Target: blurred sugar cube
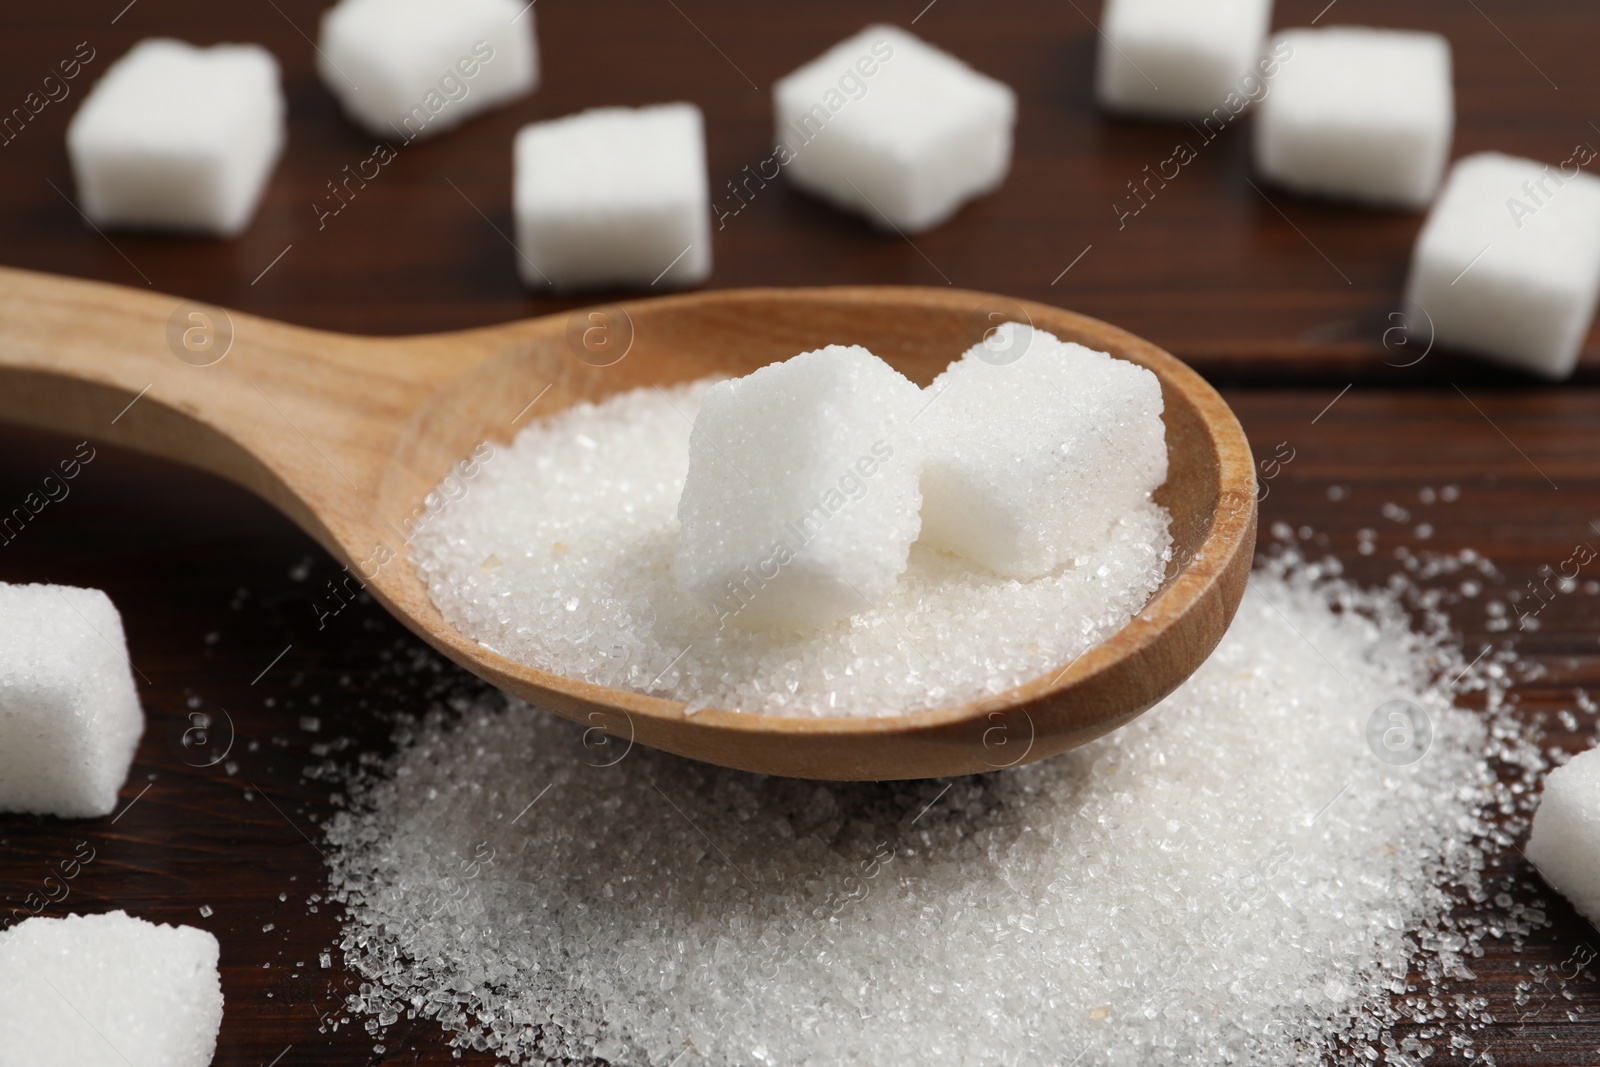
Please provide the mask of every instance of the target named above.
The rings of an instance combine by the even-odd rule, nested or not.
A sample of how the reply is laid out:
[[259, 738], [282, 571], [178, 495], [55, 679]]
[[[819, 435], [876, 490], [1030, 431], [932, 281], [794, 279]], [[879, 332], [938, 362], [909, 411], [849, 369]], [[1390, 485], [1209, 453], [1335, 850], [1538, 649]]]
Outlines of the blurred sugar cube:
[[1433, 199], [1448, 159], [1455, 127], [1451, 46], [1438, 34], [1358, 27], [1290, 30], [1275, 38], [1275, 47], [1289, 54], [1255, 118], [1254, 149], [1257, 170], [1276, 183], [1299, 192], [1384, 205], [1421, 208]]
[[67, 144], [81, 209], [97, 226], [188, 230], [223, 235], [236, 235], [248, 226], [284, 144], [284, 104], [277, 63], [269, 52], [255, 45], [221, 45], [201, 49], [177, 40], [148, 38], [114, 63], [94, 86], [67, 127]]
[[514, 0], [343, 0], [323, 14], [317, 67], [324, 84], [338, 97], [348, 115], [376, 136], [411, 140], [450, 130], [471, 116], [531, 92], [537, 85], [539, 69], [533, 4]]
[[1009, 170], [1017, 98], [1009, 87], [893, 25], [872, 25], [780, 80], [774, 87], [778, 159], [796, 185], [848, 210], [858, 212], [879, 227], [917, 233], [944, 222], [967, 200], [999, 187]]
[[699, 283], [710, 274], [712, 258], [707, 170], [703, 116], [695, 105], [680, 103], [637, 108], [600, 108], [522, 128], [514, 144], [514, 210], [519, 269], [526, 284], [567, 289], [613, 285], [680, 287]]
[[829, 346], [715, 385], [706, 393], [691, 436], [689, 471], [678, 509], [683, 541], [675, 563], [677, 577], [686, 592], [726, 624], [795, 629], [822, 628], [869, 609], [890, 592], [906, 566], [919, 529], [918, 449], [908, 430], [922, 405], [922, 390], [861, 346]]
[[1225, 105], [1231, 93], [1242, 100], [1259, 95], [1257, 86], [1276, 72], [1277, 64], [1271, 60], [1258, 64], [1272, 9], [1272, 0], [1108, 0], [1102, 22], [1096, 74], [1096, 94], [1102, 106], [1114, 112], [1173, 119], [1203, 119]]
[[44, 1067], [206, 1067], [212, 1062], [223, 1015], [223, 1000], [218, 969], [219, 945], [213, 934], [191, 927], [153, 924], [117, 911], [104, 914], [28, 919], [0, 933], [0, 1063]]
[[934, 381], [918, 428], [926, 440], [921, 542], [973, 561], [1003, 576], [1023, 580], [1038, 578], [1103, 547], [1114, 525], [1166, 481], [1168, 463], [1160, 382], [1149, 370], [1019, 323], [1007, 323], [969, 351]]
[[1525, 853], [1545, 880], [1570, 900], [1576, 909], [1593, 923], [1600, 926], [1600, 750], [1590, 749], [1574, 757], [1569, 763], [1548, 773]]
[[1406, 302], [1410, 331], [1420, 339], [1469, 352], [1552, 379], [1571, 375], [1587, 335], [1600, 289], [1600, 179], [1580, 171], [1597, 157], [1594, 149], [1582, 144], [1557, 167], [1495, 153], [1477, 154], [1458, 161], [1422, 229], [1413, 252]]
[[102, 816], [113, 811], [143, 729], [143, 717], [131, 671], [120, 616], [108, 596], [97, 590], [47, 585], [0, 585], [0, 809], [73, 817]]

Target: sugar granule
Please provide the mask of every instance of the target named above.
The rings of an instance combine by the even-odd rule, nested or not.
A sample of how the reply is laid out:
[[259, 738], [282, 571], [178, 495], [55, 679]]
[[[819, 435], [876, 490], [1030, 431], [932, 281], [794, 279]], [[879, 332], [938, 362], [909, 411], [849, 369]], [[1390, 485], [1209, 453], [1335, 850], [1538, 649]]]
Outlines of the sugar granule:
[[729, 626], [678, 587], [671, 565], [681, 537], [675, 516], [687, 473], [691, 427], [709, 380], [666, 390], [644, 389], [577, 406], [525, 428], [461, 496], [420, 530], [412, 545], [413, 559], [441, 613], [460, 631], [508, 658], [571, 677], [713, 707], [791, 715], [881, 715], [943, 706], [1005, 691], [1070, 662], [1126, 625], [1160, 585], [1171, 556], [1167, 512], [1151, 502], [1134, 507], [1115, 524], [1103, 547], [1053, 574], [1024, 584], [981, 572], [965, 562], [914, 544], [907, 569], [886, 599], [833, 629], [779, 637]]
[[[1399, 1013], [1390, 995], [1471, 975], [1467, 963], [1493, 925], [1452, 916], [1486, 897], [1478, 875], [1493, 834], [1486, 813], [1511, 811], [1490, 761], [1542, 769], [1505, 712], [1502, 654], [1468, 664], [1431, 599], [1408, 618], [1400, 577], [1386, 590], [1363, 591], [1289, 553], [1258, 574], [1218, 652], [1174, 695], [1126, 728], [1065, 756], [1011, 771], [947, 781], [841, 785], [768, 778], [720, 769], [635, 747], [619, 760], [592, 752], [590, 734], [500, 697], [435, 712], [405, 730], [391, 766], [353, 789], [352, 807], [329, 823], [334, 893], [349, 909], [342, 941], [346, 964], [367, 980], [348, 1007], [367, 1016], [437, 1018], [459, 1046], [490, 1050], [513, 1064], [565, 1057], [666, 1065], [691, 1048], [709, 1063], [887, 1063], [1272, 1064], [1368, 1063], [1385, 1057]], [[1432, 738], [1421, 758], [1402, 766], [1380, 759], [1368, 740], [1373, 711], [1399, 698], [1425, 712]], [[1455, 708], [1457, 693], [1487, 705], [1482, 713]]]

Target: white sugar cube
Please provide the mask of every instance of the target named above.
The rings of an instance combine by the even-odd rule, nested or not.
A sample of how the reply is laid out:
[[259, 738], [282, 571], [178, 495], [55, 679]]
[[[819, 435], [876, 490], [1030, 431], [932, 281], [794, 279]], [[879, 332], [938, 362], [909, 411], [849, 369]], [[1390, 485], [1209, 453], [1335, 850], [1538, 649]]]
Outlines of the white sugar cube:
[[1001, 576], [1025, 580], [1042, 576], [1103, 546], [1116, 522], [1166, 481], [1167, 463], [1161, 387], [1155, 375], [1140, 366], [1011, 322], [952, 364], [928, 389], [930, 401], [918, 424], [926, 443], [921, 542], [981, 564]]
[[1447, 40], [1438, 34], [1357, 27], [1292, 30], [1277, 36], [1274, 47], [1290, 54], [1256, 115], [1254, 135], [1255, 165], [1264, 176], [1293, 191], [1375, 204], [1420, 208], [1433, 199], [1449, 155], [1454, 129], [1454, 102], [1451, 49]]
[[774, 91], [778, 159], [797, 185], [845, 209], [861, 213], [876, 226], [916, 233], [945, 221], [966, 201], [1001, 185], [1009, 169], [1017, 99], [1011, 88], [895, 26], [874, 24], [777, 82]]
[[1525, 853], [1542, 876], [1592, 922], [1600, 926], [1600, 750], [1591, 749], [1574, 757], [1569, 763], [1548, 773]]
[[67, 128], [67, 145], [82, 212], [97, 225], [105, 227], [165, 228], [231, 235], [243, 231], [252, 217], [284, 143], [284, 102], [277, 63], [269, 52], [255, 45], [221, 45], [201, 49], [176, 40], [148, 38], [113, 64], [90, 92]]
[[48, 585], [0, 585], [0, 809], [75, 817], [101, 816], [113, 811], [143, 729], [143, 717], [131, 671], [120, 616], [108, 596], [97, 590]]
[[1277, 71], [1276, 56], [1258, 63], [1271, 14], [1272, 0], [1108, 0], [1102, 21], [1096, 75], [1098, 102], [1111, 111], [1173, 119], [1204, 118], [1228, 104], [1230, 93], [1240, 99], [1235, 115], [1247, 100], [1259, 98], [1265, 81]]
[[904, 569], [919, 529], [918, 448], [908, 428], [922, 406], [919, 388], [862, 347], [829, 346], [711, 387], [705, 394], [690, 442], [689, 470], [678, 508], [683, 541], [674, 566], [681, 587], [722, 621], [747, 627], [820, 628], [865, 611], [887, 595]]
[[193, 927], [153, 924], [117, 911], [94, 915], [27, 919], [0, 934], [0, 1064], [34, 1067], [206, 1067], [212, 1062], [224, 1010], [218, 969], [219, 945], [213, 934]]
[[533, 4], [511, 0], [343, 0], [323, 14], [317, 63], [319, 75], [349, 116], [377, 136], [408, 142], [453, 128], [471, 116], [531, 92], [539, 79]]
[[1597, 158], [1593, 149], [1581, 144], [1570, 158], [1555, 167], [1489, 152], [1459, 160], [1422, 230], [1413, 252], [1407, 303], [1410, 329], [1421, 338], [1556, 379], [1571, 374], [1588, 332], [1600, 287], [1600, 180], [1578, 169]]
[[699, 283], [710, 274], [712, 258], [704, 122], [699, 108], [686, 102], [638, 108], [598, 108], [556, 120], [531, 124], [519, 131], [514, 144], [514, 208], [519, 268], [525, 284], [568, 289], [605, 286], [678, 287]]

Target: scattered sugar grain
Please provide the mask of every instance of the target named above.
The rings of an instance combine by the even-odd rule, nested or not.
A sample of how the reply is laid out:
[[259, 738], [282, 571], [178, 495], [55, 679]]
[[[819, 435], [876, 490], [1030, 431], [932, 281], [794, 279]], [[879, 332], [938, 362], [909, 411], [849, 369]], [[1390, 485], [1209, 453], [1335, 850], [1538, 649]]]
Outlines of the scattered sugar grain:
[[57, 919], [31, 918], [0, 934], [0, 1063], [44, 1067], [207, 1067], [212, 1061], [223, 1014], [223, 998], [218, 970], [219, 946], [214, 935], [194, 927], [158, 925], [118, 912]]
[[875, 608], [827, 630], [779, 637], [726, 625], [678, 587], [672, 564], [681, 538], [675, 519], [689, 464], [690, 429], [709, 381], [664, 390], [648, 389], [616, 395], [597, 405], [582, 404], [528, 426], [478, 477], [472, 492], [438, 514], [413, 541], [413, 558], [437, 606], [458, 630], [508, 658], [590, 682], [725, 708], [789, 715], [879, 715], [937, 707], [1007, 690], [1065, 664], [1126, 625], [1159, 586], [1171, 555], [1167, 512], [1152, 503], [1135, 507], [1114, 525], [1101, 549], [1046, 577], [1025, 584], [976, 571], [965, 561], [913, 544], [906, 573]]
[[[1429, 592], [1411, 619], [1402, 608], [1403, 575], [1383, 591], [1362, 591], [1289, 554], [1258, 574], [1218, 652], [1168, 700], [1120, 731], [1069, 754], [1016, 770], [946, 781], [831, 785], [730, 772], [636, 747], [615, 764], [597, 768], [580, 729], [496, 695], [402, 727], [397, 756], [328, 824], [333, 895], [349, 909], [340, 947], [365, 984], [346, 1006], [355, 1015], [437, 1019], [460, 1048], [487, 1049], [511, 1064], [584, 1057], [666, 1066], [692, 1049], [704, 1063], [1022, 1063], [1050, 1055], [1091, 1064], [1361, 1064], [1401, 1055], [1388, 1031], [1416, 1014], [1400, 998], [1419, 989], [1444, 1020], [1445, 981], [1471, 979], [1467, 964], [1486, 935], [1520, 940], [1544, 918], [1521, 905], [1490, 923], [1451, 916], [1488, 896], [1478, 878], [1492, 834], [1484, 810], [1512, 813], [1542, 765], [1504, 709], [1505, 657], [1467, 663]], [[1425, 710], [1434, 734], [1425, 755], [1406, 767], [1378, 760], [1365, 741], [1371, 711], [1398, 697]], [[1458, 995], [1448, 1013], [1478, 1027], [1487, 1004]], [[1523, 770], [1515, 789], [1495, 780], [1489, 760]], [[493, 849], [494, 860], [463, 880], [470, 859]], [[1454, 694], [1471, 694], [1487, 711], [1457, 710]], [[541, 804], [513, 827], [509, 820], [538, 795]], [[1438, 558], [1441, 573], [1470, 565]]]

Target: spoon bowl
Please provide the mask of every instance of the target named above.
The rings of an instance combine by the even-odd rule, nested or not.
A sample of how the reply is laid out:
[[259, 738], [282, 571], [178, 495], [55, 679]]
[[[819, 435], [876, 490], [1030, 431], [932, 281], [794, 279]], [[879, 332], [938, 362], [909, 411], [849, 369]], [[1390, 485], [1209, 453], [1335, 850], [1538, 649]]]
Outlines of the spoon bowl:
[[[468, 331], [408, 338], [362, 338], [300, 328], [197, 303], [109, 285], [0, 268], [0, 418], [130, 447], [214, 472], [258, 493], [315, 538], [348, 569], [341, 596], [363, 589], [442, 654], [513, 695], [621, 740], [616, 752], [637, 743], [741, 770], [815, 779], [874, 780], [968, 774], [1015, 766], [1077, 747], [1135, 718], [1180, 685], [1215, 649], [1243, 596], [1255, 540], [1256, 485], [1248, 442], [1227, 404], [1196, 373], [1158, 347], [1102, 322], [1049, 306], [963, 291], [888, 287], [719, 291], [653, 298]], [[454, 468], [462, 492], [470, 492], [471, 454], [484, 443], [504, 444], [531, 420], [621, 391], [737, 374], [828, 344], [861, 344], [923, 386], [999, 321], [1017, 320], [1145, 366], [1163, 386], [1170, 475], [1155, 497], [1172, 515], [1173, 558], [1162, 586], [1130, 624], [1074, 661], [992, 698], [914, 713], [842, 718], [785, 717], [712, 708], [687, 714], [682, 702], [585, 683], [514, 662], [462, 635], [440, 614], [408, 559], [407, 543], [448, 501], [434, 490]]]

